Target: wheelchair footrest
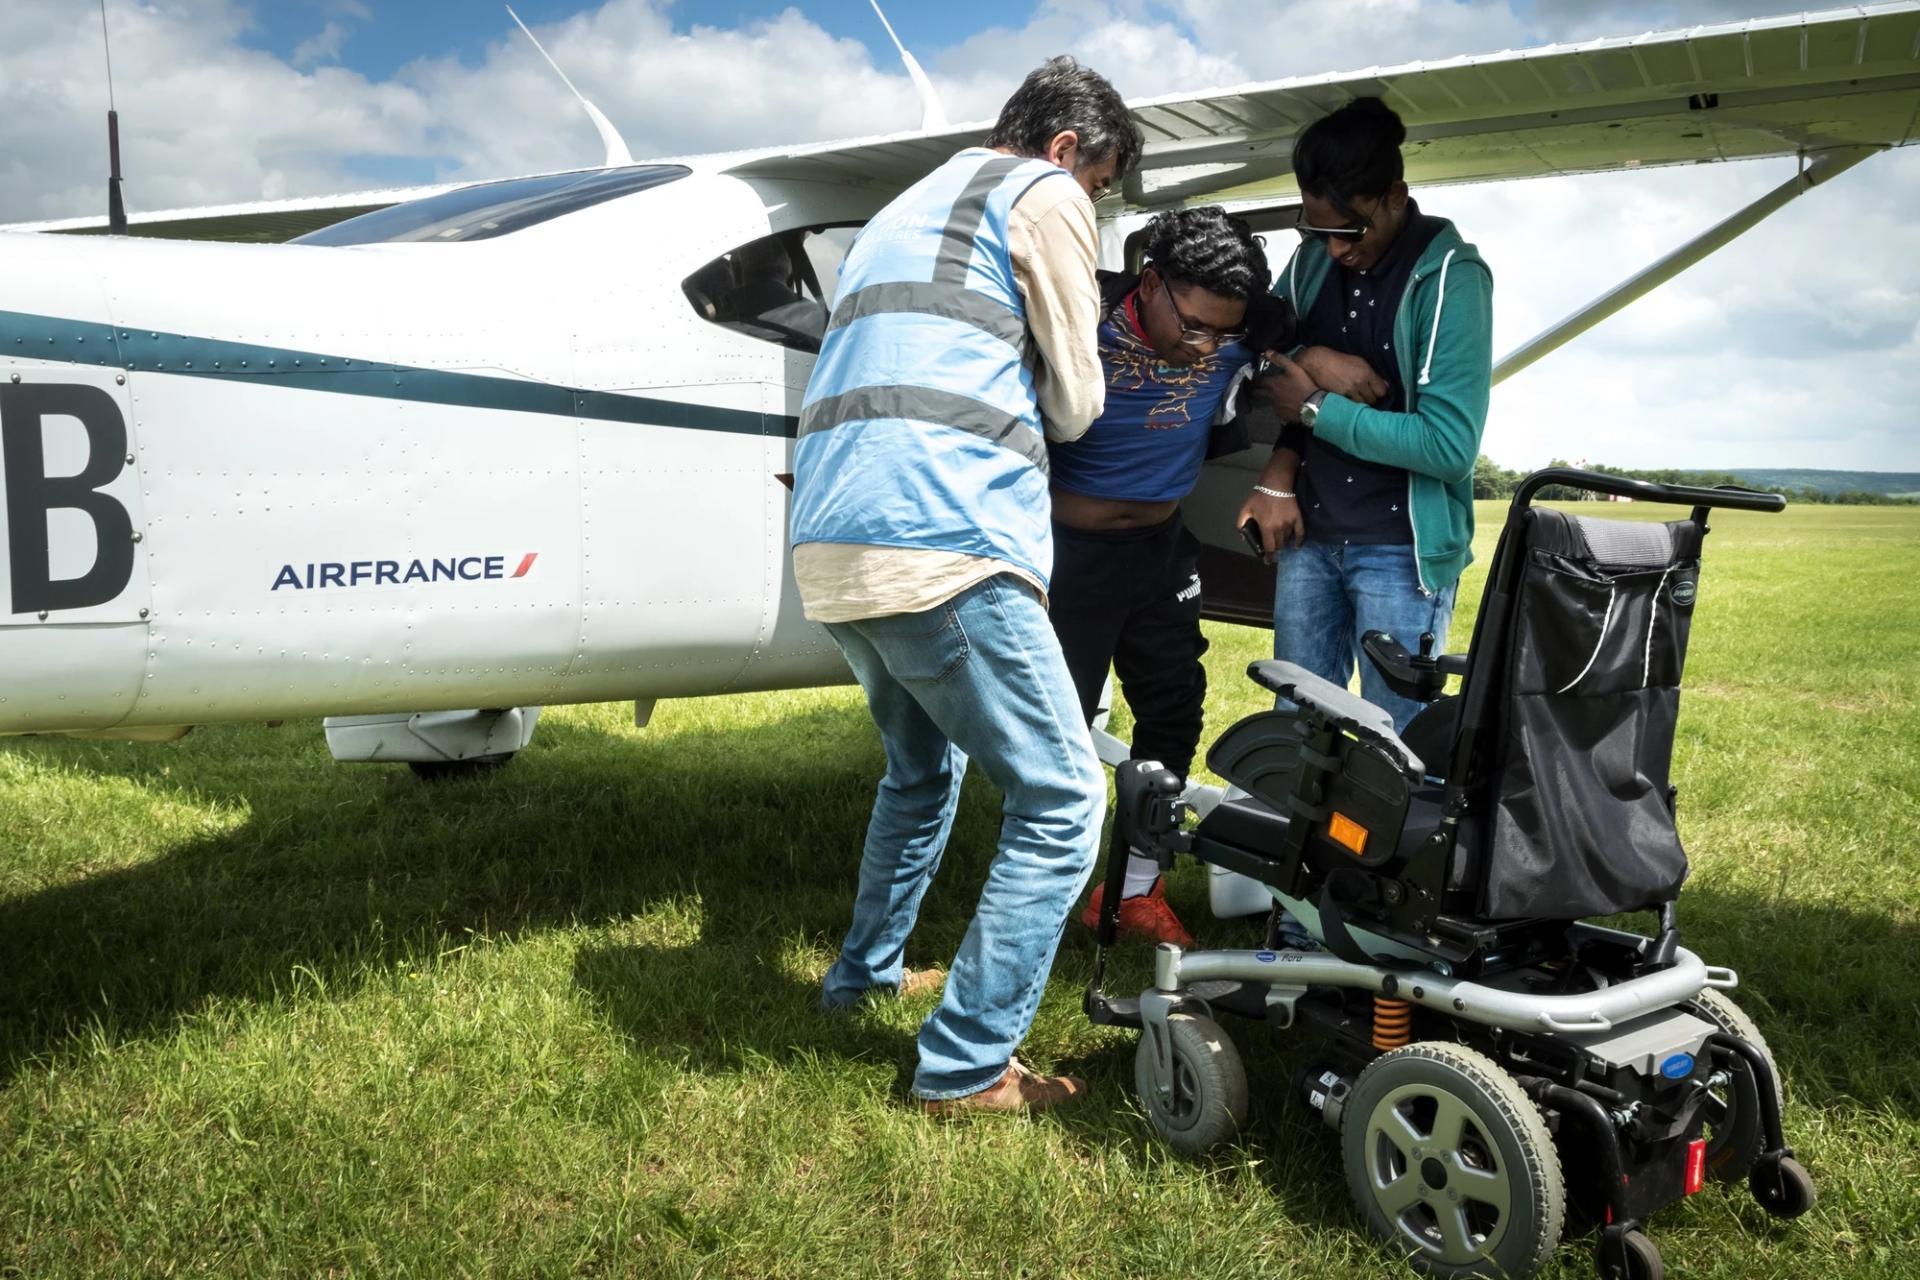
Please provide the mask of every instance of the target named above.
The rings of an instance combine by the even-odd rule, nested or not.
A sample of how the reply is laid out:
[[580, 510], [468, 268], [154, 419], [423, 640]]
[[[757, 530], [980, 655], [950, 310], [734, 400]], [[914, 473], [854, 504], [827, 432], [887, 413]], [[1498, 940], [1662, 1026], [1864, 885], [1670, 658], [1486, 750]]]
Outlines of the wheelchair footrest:
[[[1205, 1004], [1215, 1012], [1225, 1012], [1252, 1019], [1265, 1019], [1268, 984], [1262, 982], [1231, 980], [1209, 980], [1188, 985], [1181, 993], [1184, 998]], [[1091, 987], [1084, 997], [1083, 1008], [1094, 1025], [1131, 1027], [1137, 1029], [1141, 1026], [1140, 997], [1112, 996]]]
[[1118, 1026], [1141, 1029], [1140, 998], [1131, 996], [1110, 996], [1096, 989], [1089, 988], [1084, 998], [1083, 1007], [1090, 1021], [1099, 1026]]

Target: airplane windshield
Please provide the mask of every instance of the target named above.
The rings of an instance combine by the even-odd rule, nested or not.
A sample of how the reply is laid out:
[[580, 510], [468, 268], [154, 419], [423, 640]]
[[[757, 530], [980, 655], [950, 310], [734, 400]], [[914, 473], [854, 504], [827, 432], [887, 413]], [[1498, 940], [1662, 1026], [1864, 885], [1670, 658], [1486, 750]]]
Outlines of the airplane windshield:
[[338, 246], [412, 242], [438, 243], [476, 241], [501, 236], [616, 198], [663, 184], [688, 175], [691, 170], [679, 165], [651, 165], [540, 176], [481, 184], [385, 208], [331, 225], [293, 240], [294, 244]]

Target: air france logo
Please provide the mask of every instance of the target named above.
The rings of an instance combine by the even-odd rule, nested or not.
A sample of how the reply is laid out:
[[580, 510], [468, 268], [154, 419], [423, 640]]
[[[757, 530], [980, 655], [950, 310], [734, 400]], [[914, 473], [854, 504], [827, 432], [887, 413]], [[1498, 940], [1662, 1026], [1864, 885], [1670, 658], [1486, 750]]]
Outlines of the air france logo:
[[509, 574], [507, 570], [508, 557], [495, 555], [403, 560], [365, 560], [346, 562], [311, 562], [303, 565], [283, 564], [270, 589], [315, 590], [377, 586], [397, 586], [451, 582], [466, 582], [525, 578], [533, 568], [540, 553], [528, 551]]

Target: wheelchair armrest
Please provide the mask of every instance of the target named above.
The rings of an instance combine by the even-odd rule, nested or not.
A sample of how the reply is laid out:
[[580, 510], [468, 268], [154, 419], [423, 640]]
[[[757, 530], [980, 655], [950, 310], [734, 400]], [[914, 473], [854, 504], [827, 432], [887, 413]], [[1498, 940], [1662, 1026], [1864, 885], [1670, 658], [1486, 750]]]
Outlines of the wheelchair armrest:
[[1425, 776], [1425, 765], [1395, 731], [1391, 716], [1383, 709], [1293, 663], [1277, 660], [1262, 660], [1250, 665], [1249, 674], [1255, 682], [1304, 708], [1307, 712], [1332, 722], [1335, 727], [1383, 749], [1410, 779], [1417, 782]]

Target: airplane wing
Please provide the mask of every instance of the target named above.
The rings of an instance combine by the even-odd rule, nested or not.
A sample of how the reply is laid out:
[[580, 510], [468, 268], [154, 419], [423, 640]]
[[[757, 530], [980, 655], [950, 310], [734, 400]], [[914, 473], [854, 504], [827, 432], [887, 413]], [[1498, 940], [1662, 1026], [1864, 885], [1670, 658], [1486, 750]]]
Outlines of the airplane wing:
[[[473, 184], [454, 183], [161, 211], [128, 212], [129, 234], [161, 238], [269, 243], [286, 241], [350, 217]], [[106, 234], [108, 221], [104, 215], [6, 225], [0, 231]]]
[[[1271, 201], [1295, 194], [1289, 165], [1293, 139], [1305, 125], [1353, 97], [1377, 95], [1394, 107], [1408, 126], [1407, 179], [1417, 185], [1530, 178], [1641, 167], [1800, 154], [1841, 146], [1907, 146], [1920, 138], [1920, 0], [1305, 77], [1142, 100], [1131, 105], [1147, 141], [1143, 164], [1125, 183], [1124, 200], [1101, 206], [1102, 217], [1196, 200]], [[672, 160], [746, 177], [807, 179], [899, 189], [989, 132], [991, 121], [939, 130]], [[132, 234], [215, 240], [282, 241], [354, 215], [472, 184], [447, 184], [129, 215]], [[1, 230], [104, 233], [104, 216], [14, 225]]]
[[[1136, 101], [1131, 108], [1147, 139], [1143, 164], [1125, 185], [1128, 210], [1195, 200], [1267, 200], [1294, 195], [1289, 161], [1293, 140], [1302, 127], [1355, 96], [1381, 96], [1408, 125], [1407, 179], [1425, 185], [1551, 176], [1651, 166], [1791, 155], [1844, 146], [1898, 146], [1920, 141], [1920, 3], [1886, 4], [1292, 79]], [[990, 126], [981, 123], [935, 134], [909, 134], [754, 158], [731, 169], [737, 174], [896, 184], [911, 182], [958, 147], [978, 144]]]

